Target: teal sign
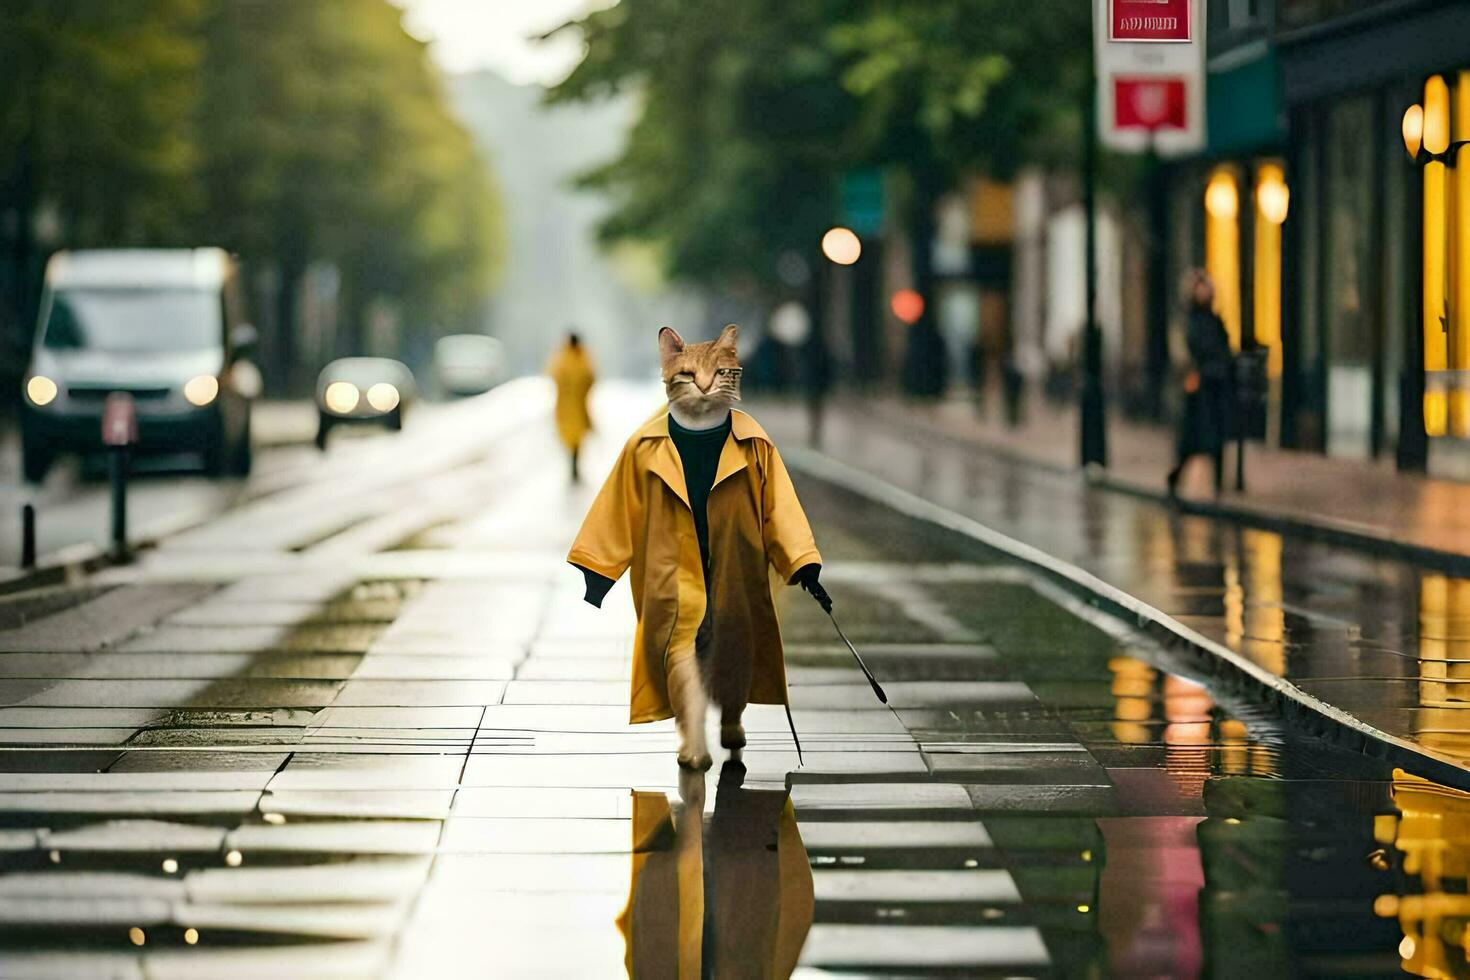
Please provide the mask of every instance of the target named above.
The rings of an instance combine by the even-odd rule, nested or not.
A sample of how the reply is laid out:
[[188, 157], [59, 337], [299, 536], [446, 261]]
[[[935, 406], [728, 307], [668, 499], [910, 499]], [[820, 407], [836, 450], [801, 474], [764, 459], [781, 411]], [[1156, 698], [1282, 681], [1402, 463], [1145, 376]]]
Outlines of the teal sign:
[[875, 236], [881, 229], [884, 211], [882, 174], [877, 168], [847, 171], [840, 178], [841, 222], [861, 237]]

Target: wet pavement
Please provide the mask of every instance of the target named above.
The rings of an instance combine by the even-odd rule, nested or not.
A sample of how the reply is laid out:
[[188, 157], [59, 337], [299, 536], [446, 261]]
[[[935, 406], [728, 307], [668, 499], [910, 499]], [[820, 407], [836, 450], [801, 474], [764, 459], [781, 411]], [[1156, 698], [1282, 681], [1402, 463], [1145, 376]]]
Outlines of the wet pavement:
[[[800, 768], [780, 708], [753, 706], [743, 760], [680, 782], [671, 723], [627, 726], [627, 680], [633, 625], [625, 582], [595, 611], [561, 558], [593, 488], [566, 488], [542, 389], [531, 382], [463, 409], [453, 425], [360, 447], [373, 466], [325, 466], [320, 478], [251, 501], [82, 586], [0, 601], [0, 976], [624, 976], [715, 975], [1121, 976], [1462, 975], [1466, 967], [1470, 797], [1291, 731], [1261, 709], [1218, 693], [1159, 650], [984, 547], [798, 475], [841, 621], [890, 692], [892, 708], [879, 705], [819, 610], [794, 589], [782, 598], [794, 716], [806, 756]], [[589, 450], [589, 470], [600, 471], [649, 406], [642, 392], [607, 387], [596, 400], [602, 436]]]
[[[1086, 484], [1079, 475], [1036, 466], [946, 436], [914, 414], [905, 425], [860, 413], [832, 413], [823, 450], [832, 457], [1079, 567], [1307, 693], [1467, 774], [1460, 784], [1470, 789], [1470, 599], [1470, 580], [1354, 547], [1248, 527], [1217, 517], [1181, 513], [1158, 502]], [[796, 411], [771, 405], [765, 413], [787, 444], [805, 442], [805, 419]]]
[[[315, 432], [316, 410], [310, 402], [269, 402], [256, 404], [253, 414], [254, 469], [250, 479], [211, 477], [200, 474], [198, 457], [187, 454], [134, 458], [129, 489], [129, 524], [134, 540], [154, 540], [195, 524], [262, 493], [273, 493], [288, 484], [315, 477], [321, 456], [310, 444]], [[105, 458], [59, 458], [43, 484], [37, 487], [21, 480], [20, 437], [13, 423], [0, 426], [0, 588], [19, 588], [22, 536], [21, 507], [27, 503], [36, 508], [36, 548], [41, 567], [85, 561], [105, 549], [110, 541], [110, 501]]]

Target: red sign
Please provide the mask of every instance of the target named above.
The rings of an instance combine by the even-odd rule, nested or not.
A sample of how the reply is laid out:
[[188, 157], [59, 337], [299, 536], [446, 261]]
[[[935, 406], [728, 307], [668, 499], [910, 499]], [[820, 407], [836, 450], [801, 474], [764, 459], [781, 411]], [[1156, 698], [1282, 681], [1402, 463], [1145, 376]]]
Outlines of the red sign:
[[1184, 79], [1176, 77], [1136, 76], [1120, 76], [1113, 78], [1114, 126], [1119, 129], [1142, 129], [1150, 131], [1165, 129], [1187, 129], [1186, 89]]
[[101, 424], [103, 445], [110, 447], [124, 447], [138, 442], [138, 430], [134, 400], [131, 395], [125, 392], [111, 392], [105, 400]]
[[1110, 41], [1189, 42], [1192, 38], [1192, 26], [1190, 18], [1190, 0], [1109, 0]]

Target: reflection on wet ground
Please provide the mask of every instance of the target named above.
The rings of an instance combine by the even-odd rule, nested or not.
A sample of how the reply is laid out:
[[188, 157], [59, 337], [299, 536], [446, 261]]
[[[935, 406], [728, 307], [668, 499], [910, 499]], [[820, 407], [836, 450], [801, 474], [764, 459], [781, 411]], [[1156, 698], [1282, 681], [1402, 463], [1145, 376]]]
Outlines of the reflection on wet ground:
[[[627, 676], [632, 627], [625, 594], [592, 611], [559, 564], [568, 529], [586, 508], [586, 489], [566, 492], [549, 450], [513, 484], [479, 481], [455, 518], [427, 509], [416, 527], [391, 508], [346, 532], [356, 546], [330, 538], [200, 578], [169, 555], [33, 616], [0, 621], [0, 976], [619, 976], [630, 961], [640, 976], [836, 976], [1467, 976], [1470, 797], [1297, 732], [1043, 585], [983, 548], [807, 480], [798, 481], [829, 564], [823, 573], [843, 623], [889, 691], [892, 707], [879, 706], [820, 610], [792, 589], [782, 599], [794, 717], [807, 754], [799, 769], [780, 708], [752, 706], [743, 763], [679, 782], [671, 725], [627, 726]], [[1447, 581], [1421, 613], [1455, 660], [1455, 586]], [[1249, 604], [1239, 607], [1240, 642], [1271, 628]], [[1269, 582], [1264, 549], [1238, 575]]]
[[631, 977], [718, 976], [782, 977], [791, 975], [812, 923], [813, 903], [812, 873], [787, 791], [744, 787], [745, 767], [732, 759], [720, 769], [713, 812], [705, 819], [706, 781], [701, 774], [681, 773], [678, 807], [672, 808], [664, 792], [632, 791], [633, 858], [629, 901], [617, 923], [627, 945], [626, 964]]

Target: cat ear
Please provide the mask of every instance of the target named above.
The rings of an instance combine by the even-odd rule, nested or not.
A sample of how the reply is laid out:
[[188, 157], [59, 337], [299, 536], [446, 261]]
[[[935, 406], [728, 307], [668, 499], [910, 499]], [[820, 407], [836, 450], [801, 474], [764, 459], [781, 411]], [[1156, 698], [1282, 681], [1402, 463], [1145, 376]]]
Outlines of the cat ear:
[[730, 323], [724, 327], [716, 342], [716, 346], [735, 350], [739, 329], [736, 324]]
[[683, 351], [685, 346], [683, 339], [673, 328], [665, 326], [661, 328], [658, 334], [658, 341], [661, 358], [666, 359]]

